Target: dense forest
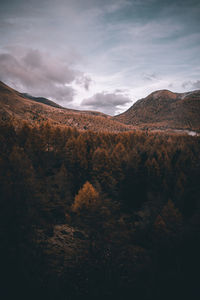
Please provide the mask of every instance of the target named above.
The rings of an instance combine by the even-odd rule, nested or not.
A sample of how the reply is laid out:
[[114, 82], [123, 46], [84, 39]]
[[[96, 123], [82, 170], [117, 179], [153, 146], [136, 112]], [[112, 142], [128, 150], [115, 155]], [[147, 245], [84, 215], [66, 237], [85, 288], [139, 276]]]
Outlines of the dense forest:
[[200, 137], [162, 133], [138, 132], [109, 133], [105, 132], [79, 131], [73, 128], [45, 123], [31, 125], [25, 122], [15, 127], [11, 121], [2, 121], [0, 125], [0, 225], [1, 291], [2, 299], [139, 299], [143, 300], [160, 299], [199, 299], [200, 292], [199, 281], [200, 259]]

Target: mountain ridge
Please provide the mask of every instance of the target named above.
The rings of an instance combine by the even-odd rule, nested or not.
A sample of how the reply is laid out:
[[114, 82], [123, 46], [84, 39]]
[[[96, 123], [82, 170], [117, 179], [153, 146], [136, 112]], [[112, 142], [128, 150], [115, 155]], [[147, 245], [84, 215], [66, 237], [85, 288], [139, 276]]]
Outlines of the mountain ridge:
[[81, 130], [106, 131], [116, 132], [133, 130], [137, 129], [142, 130], [185, 130], [192, 130], [200, 132], [200, 90], [198, 90], [182, 93], [175, 93], [166, 89], [155, 91], [146, 97], [138, 100], [126, 111], [118, 115], [113, 117], [97, 111], [82, 111], [63, 107], [51, 100], [41, 97], [35, 97], [25, 93], [21, 93], [13, 89], [0, 81], [0, 115], [1, 119], [6, 119], [13, 118], [18, 121], [22, 120], [32, 122], [50, 121], [55, 124], [67, 125]]
[[159, 90], [152, 93], [144, 98], [140, 99], [136, 102], [126, 111], [114, 117], [114, 119], [125, 124], [136, 126], [140, 128], [147, 128], [152, 129], [156, 128], [161, 129], [183, 129], [200, 130], [200, 90], [182, 93], [174, 93], [168, 90]]
[[15, 122], [27, 121], [31, 123], [49, 121], [53, 124], [71, 126], [81, 130], [105, 131], [116, 132], [125, 131], [133, 129], [133, 126], [124, 124], [114, 120], [109, 116], [100, 112], [92, 111], [82, 111], [71, 109], [66, 108], [59, 106], [54, 102], [45, 98], [41, 97], [35, 97], [21, 93], [13, 89], [2, 82], [0, 82], [0, 118], [4, 120], [11, 119], [11, 118], [15, 120]]

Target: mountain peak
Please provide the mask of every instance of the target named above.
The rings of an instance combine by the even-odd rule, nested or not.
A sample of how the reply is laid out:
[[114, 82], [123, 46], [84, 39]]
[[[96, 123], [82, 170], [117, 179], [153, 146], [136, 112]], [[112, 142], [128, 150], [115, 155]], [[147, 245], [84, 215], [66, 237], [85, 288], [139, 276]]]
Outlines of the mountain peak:
[[145, 98], [139, 100], [135, 103], [125, 112], [113, 118], [118, 121], [131, 125], [138, 126], [141, 128], [162, 129], [183, 129], [200, 130], [200, 91], [196, 91], [184, 93], [174, 93], [168, 90], [160, 90], [152, 93]]
[[175, 99], [177, 98], [177, 94], [172, 92], [169, 90], [163, 89], [165, 90], [159, 90], [154, 92], [150, 94], [147, 98], [154, 98], [152, 99], [165, 98]]

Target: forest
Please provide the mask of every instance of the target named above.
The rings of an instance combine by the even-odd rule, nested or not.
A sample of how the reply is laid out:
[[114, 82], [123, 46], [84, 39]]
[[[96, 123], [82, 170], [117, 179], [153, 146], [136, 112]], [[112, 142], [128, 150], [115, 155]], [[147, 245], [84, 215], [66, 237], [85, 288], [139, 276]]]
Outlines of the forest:
[[9, 120], [0, 122], [0, 227], [1, 291], [2, 299], [109, 299], [139, 299], [143, 300], [160, 299], [199, 299], [200, 292], [199, 279], [200, 262], [199, 258], [200, 248], [200, 137], [165, 133], [157, 133], [134, 131], [118, 133], [98, 132], [77, 129], [45, 122], [32, 124], [24, 122], [15, 126], [14, 122]]

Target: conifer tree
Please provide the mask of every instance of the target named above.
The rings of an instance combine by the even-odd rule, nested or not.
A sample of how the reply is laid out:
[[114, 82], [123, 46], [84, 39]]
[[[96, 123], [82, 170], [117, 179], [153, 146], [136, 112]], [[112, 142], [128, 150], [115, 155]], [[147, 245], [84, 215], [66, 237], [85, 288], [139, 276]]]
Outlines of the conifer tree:
[[99, 194], [93, 186], [87, 181], [79, 191], [77, 195], [75, 197], [74, 202], [72, 206], [72, 210], [77, 213], [80, 213], [81, 210], [91, 211], [95, 211], [98, 205]]

